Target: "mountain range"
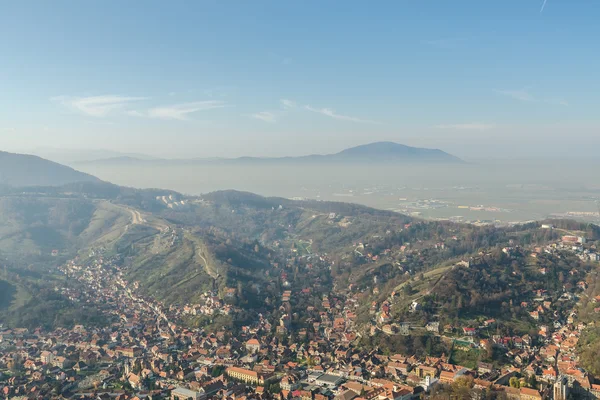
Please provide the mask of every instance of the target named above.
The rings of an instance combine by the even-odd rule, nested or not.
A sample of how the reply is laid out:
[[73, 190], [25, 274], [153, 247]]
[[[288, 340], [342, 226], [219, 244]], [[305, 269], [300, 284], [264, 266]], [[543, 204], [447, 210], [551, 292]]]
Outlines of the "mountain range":
[[96, 160], [126, 157], [134, 158], [142, 160], [154, 160], [159, 159], [145, 154], [139, 153], [124, 152], [102, 149], [88, 149], [84, 148], [74, 149], [68, 149], [48, 147], [39, 146], [24, 150], [14, 151], [18, 153], [30, 154], [62, 164], [70, 165], [75, 163], [84, 162], [92, 160]]
[[[154, 159], [141, 155], [121, 155], [89, 161], [74, 161], [68, 164], [81, 167], [99, 165], [138, 165], [142, 166], [163, 165], [229, 164], [261, 164], [274, 165], [284, 163], [315, 164], [320, 163], [390, 163], [437, 164], [464, 163], [461, 159], [438, 149], [417, 148], [391, 142], [378, 142], [345, 149], [335, 154], [264, 158], [254, 157], [223, 158], [187, 159]], [[98, 178], [67, 166], [33, 155], [0, 152], [0, 184], [15, 186], [59, 186], [79, 182], [100, 182]], [[102, 151], [92, 154], [106, 154]]]
[[346, 149], [334, 154], [317, 154], [293, 157], [259, 157], [215, 158], [169, 159], [159, 159], [143, 158], [127, 155], [71, 163], [71, 165], [91, 166], [96, 165], [127, 165], [138, 164], [142, 165], [191, 164], [219, 163], [224, 164], [240, 163], [267, 164], [290, 163], [383, 163], [450, 164], [463, 163], [464, 161], [455, 156], [438, 149], [418, 148], [392, 142], [376, 142]]

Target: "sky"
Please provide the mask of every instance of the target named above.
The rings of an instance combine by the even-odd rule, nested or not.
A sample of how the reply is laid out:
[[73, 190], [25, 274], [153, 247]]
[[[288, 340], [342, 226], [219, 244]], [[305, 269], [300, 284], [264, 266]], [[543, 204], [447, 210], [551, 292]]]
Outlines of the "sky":
[[597, 158], [600, 144], [600, 54], [598, 50], [600, 1], [594, 0], [489, 0], [429, 1], [225, 1], [56, 1], [0, 0], [0, 150], [25, 151], [37, 148], [102, 149], [174, 158], [199, 157], [276, 156], [335, 152], [350, 146], [385, 140], [416, 146], [440, 148], [462, 157], [504, 157], [543, 154], [554, 157], [568, 153]]

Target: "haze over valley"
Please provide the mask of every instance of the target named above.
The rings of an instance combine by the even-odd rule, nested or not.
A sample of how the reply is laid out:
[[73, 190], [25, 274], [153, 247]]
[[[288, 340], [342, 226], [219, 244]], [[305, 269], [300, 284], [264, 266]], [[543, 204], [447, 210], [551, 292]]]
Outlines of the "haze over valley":
[[427, 218], [453, 219], [462, 221], [513, 222], [541, 219], [552, 216], [567, 216], [583, 220], [598, 221], [600, 190], [597, 173], [600, 162], [589, 160], [560, 162], [553, 159], [479, 160], [463, 163], [403, 163], [357, 162], [322, 163], [318, 161], [280, 160], [265, 161], [240, 159], [225, 161], [142, 161], [118, 158], [92, 162], [72, 163], [74, 167], [101, 178], [121, 185], [144, 188], [164, 188], [194, 195], [233, 188], [270, 196], [352, 202]]

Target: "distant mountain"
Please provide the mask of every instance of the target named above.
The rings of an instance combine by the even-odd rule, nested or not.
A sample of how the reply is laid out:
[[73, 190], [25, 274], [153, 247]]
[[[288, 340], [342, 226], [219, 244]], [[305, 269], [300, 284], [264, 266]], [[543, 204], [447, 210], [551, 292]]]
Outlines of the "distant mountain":
[[301, 156], [295, 157], [251, 157], [196, 159], [145, 159], [134, 157], [115, 157], [82, 162], [73, 164], [82, 166], [105, 165], [126, 165], [138, 164], [147, 165], [164, 164], [173, 165], [219, 163], [223, 164], [242, 163], [362, 163], [366, 162], [373, 163], [417, 163], [421, 164], [434, 163], [463, 163], [464, 161], [450, 154], [438, 149], [432, 149], [412, 147], [392, 142], [377, 142], [347, 149], [334, 154]]
[[71, 168], [36, 156], [4, 152], [0, 152], [0, 184], [15, 186], [58, 186], [78, 182], [100, 182], [99, 179], [91, 175], [77, 171]]
[[89, 165], [94, 166], [94, 165], [101, 166], [105, 165], [108, 166], [116, 166], [139, 165], [146, 165], [144, 164], [152, 165], [165, 162], [169, 163], [177, 161], [175, 160], [153, 159], [138, 158], [133, 156], [118, 156], [114, 157], [104, 158], [82, 161], [68, 163], [74, 166], [82, 165], [81, 166]]
[[445, 162], [450, 163], [463, 162], [462, 160], [439, 149], [433, 149], [412, 147], [392, 142], [377, 142], [350, 148], [330, 156], [325, 156], [337, 159], [355, 161], [389, 161], [412, 162]]
[[63, 164], [69, 165], [81, 162], [87, 162], [93, 160], [101, 160], [117, 158], [132, 158], [142, 160], [156, 160], [156, 158], [148, 155], [137, 153], [128, 153], [109, 150], [97, 149], [60, 149], [48, 147], [39, 147], [24, 151], [19, 151], [22, 153], [30, 154], [38, 156], [42, 158]]

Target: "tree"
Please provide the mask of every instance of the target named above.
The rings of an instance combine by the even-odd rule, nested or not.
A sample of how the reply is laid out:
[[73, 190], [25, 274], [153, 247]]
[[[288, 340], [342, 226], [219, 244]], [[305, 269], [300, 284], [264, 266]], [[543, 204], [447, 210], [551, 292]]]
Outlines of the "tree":
[[488, 359], [492, 360], [494, 355], [494, 351], [493, 346], [491, 340], [488, 340], [486, 343], [485, 347], [486, 353]]
[[456, 398], [461, 399], [465, 399], [470, 398], [470, 392], [474, 385], [474, 382], [472, 377], [463, 376], [456, 379], [452, 384], [452, 391]]
[[528, 380], [527, 382], [529, 387], [534, 388], [538, 387], [537, 386], [537, 380], [535, 374], [531, 374], [528, 376]]
[[268, 392], [272, 394], [277, 394], [281, 392], [281, 388], [279, 383], [274, 383], [276, 384], [270, 384], [268, 387]]
[[510, 387], [513, 388], [520, 388], [520, 382], [518, 378], [513, 376], [513, 377], [510, 378], [509, 383]]

